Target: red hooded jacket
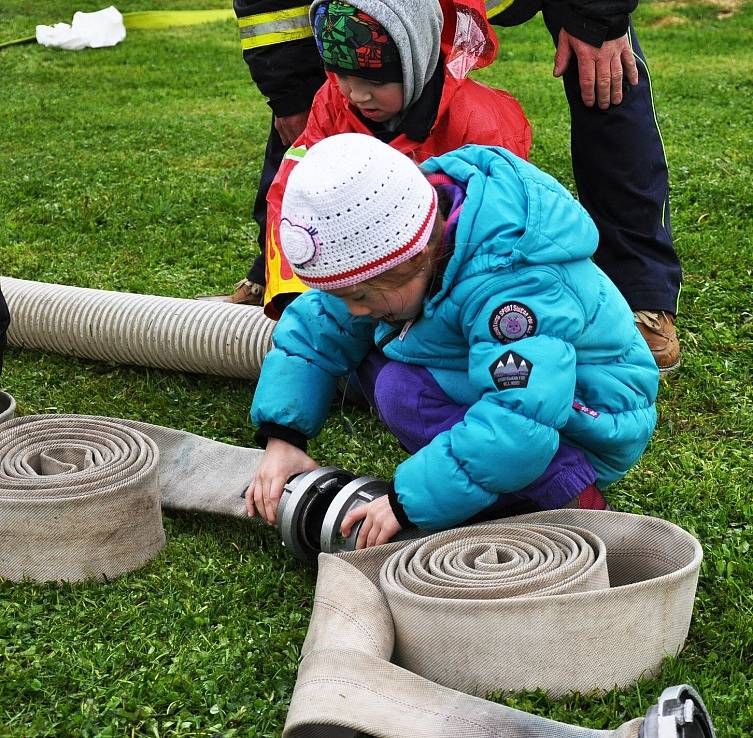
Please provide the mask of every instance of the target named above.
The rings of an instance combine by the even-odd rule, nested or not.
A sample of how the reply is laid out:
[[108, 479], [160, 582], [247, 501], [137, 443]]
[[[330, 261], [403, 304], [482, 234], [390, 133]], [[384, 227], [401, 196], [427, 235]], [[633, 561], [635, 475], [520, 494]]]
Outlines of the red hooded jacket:
[[[419, 164], [430, 157], [443, 154], [467, 144], [494, 145], [504, 147], [520, 157], [527, 158], [531, 143], [531, 128], [519, 103], [508, 93], [456, 75], [463, 67], [480, 68], [492, 62], [497, 50], [496, 37], [486, 21], [482, 0], [442, 0], [445, 22], [442, 34], [441, 52], [445, 68], [443, 89], [435, 120], [427, 138], [421, 142], [413, 140], [403, 133], [398, 134], [389, 145], [412, 158]], [[279, 245], [279, 227], [282, 199], [288, 177], [305, 150], [323, 138], [340, 133], [354, 132], [373, 135], [340, 91], [334, 75], [328, 73], [328, 79], [314, 97], [306, 128], [285, 156], [267, 197], [266, 272], [265, 311], [270, 318], [279, 319], [280, 309], [286, 302], [282, 296], [301, 293], [307, 289], [294, 274]], [[459, 13], [470, 13], [484, 31], [485, 45], [463, 59], [466, 45], [454, 32]]]

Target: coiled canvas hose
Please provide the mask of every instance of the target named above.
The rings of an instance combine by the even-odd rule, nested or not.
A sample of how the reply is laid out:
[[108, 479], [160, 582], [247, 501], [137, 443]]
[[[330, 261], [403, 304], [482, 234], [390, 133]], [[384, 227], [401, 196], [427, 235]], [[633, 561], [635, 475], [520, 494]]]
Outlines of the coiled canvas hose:
[[270, 348], [272, 331], [275, 324], [264, 315], [262, 308], [158, 296], [115, 292], [52, 284], [2, 277], [2, 288], [12, 316], [8, 337], [9, 345], [45, 350], [84, 358], [240, 378], [256, 378], [264, 357]]
[[165, 542], [160, 509], [207, 512], [246, 518], [245, 505], [239, 494], [248, 486], [262, 451], [232, 446], [184, 432], [143, 423], [92, 416], [70, 415], [31, 416], [12, 419], [0, 424], [0, 576], [12, 580], [56, 581], [108, 580], [142, 565], [160, 551]]
[[[359, 731], [378, 738], [497, 738], [635, 738], [642, 720], [630, 721], [614, 731], [596, 731], [556, 723], [474, 697], [495, 690], [546, 689], [551, 695], [623, 686], [658, 669], [664, 655], [678, 653], [688, 632], [701, 556], [700, 544], [689, 534], [664, 520], [606, 511], [559, 510], [440, 533], [426, 538], [338, 555], [321, 554], [313, 612], [284, 734], [285, 738], [354, 738]], [[130, 421], [88, 416], [22, 416], [0, 423], [0, 576], [13, 580], [106, 580], [141, 566], [165, 545], [159, 506], [245, 517], [241, 496], [262, 454], [259, 450], [234, 447], [180, 431]]]
[[284, 734], [285, 738], [352, 738], [360, 732], [379, 738], [524, 738], [631, 738], [638, 735], [641, 720], [633, 720], [612, 731], [584, 729], [540, 718], [471, 696], [497, 690], [545, 689], [550, 695], [626, 686], [644, 674], [655, 673], [665, 655], [678, 653], [687, 634], [702, 553], [697, 540], [677, 526], [659, 519], [606, 511], [559, 510], [514, 518], [504, 522], [447, 531], [428, 538], [339, 555], [321, 554], [314, 607]]

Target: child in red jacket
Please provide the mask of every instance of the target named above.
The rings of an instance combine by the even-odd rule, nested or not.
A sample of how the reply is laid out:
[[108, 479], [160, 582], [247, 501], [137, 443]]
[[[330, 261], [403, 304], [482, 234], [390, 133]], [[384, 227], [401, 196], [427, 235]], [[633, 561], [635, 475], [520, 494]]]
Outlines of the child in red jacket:
[[469, 143], [501, 146], [526, 159], [531, 145], [531, 128], [518, 102], [509, 93], [477, 83], [466, 76], [470, 70], [489, 65], [497, 52], [497, 40], [487, 21], [482, 0], [352, 0], [348, 3], [331, 0], [315, 0], [310, 7], [310, 20], [328, 78], [315, 97], [306, 129], [286, 155], [268, 195], [265, 311], [275, 319], [292, 299], [306, 289], [293, 273], [279, 245], [280, 205], [288, 178], [302, 151], [324, 138], [339, 133], [354, 132], [372, 135], [419, 162]]

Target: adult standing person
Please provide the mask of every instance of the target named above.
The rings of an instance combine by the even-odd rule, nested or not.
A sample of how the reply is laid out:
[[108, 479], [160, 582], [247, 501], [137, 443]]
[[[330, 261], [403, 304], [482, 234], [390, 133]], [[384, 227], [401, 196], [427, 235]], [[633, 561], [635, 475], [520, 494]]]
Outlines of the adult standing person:
[[250, 305], [263, 305], [265, 273], [266, 196], [286, 150], [304, 129], [314, 95], [325, 80], [325, 75], [314, 40], [308, 17], [308, 4], [303, 4], [298, 0], [234, 0], [234, 9], [238, 20], [243, 57], [248, 66], [253, 80], [262, 94], [266, 96], [272, 112], [272, 120], [266, 146], [263, 165], [252, 213], [259, 228], [258, 239], [260, 253], [253, 262], [245, 278], [236, 283], [233, 294], [202, 297], [198, 299]]
[[557, 48], [554, 60], [554, 76], [562, 77], [571, 115], [572, 163], [580, 201], [597, 224], [601, 241], [594, 259], [620, 289], [634, 313], [638, 327], [650, 347], [661, 373], [668, 373], [680, 365], [680, 347], [674, 326], [681, 281], [681, 266], [673, 245], [670, 225], [668, 171], [654, 107], [648, 68], [629, 15], [637, 5], [639, 0], [519, 0], [487, 3], [487, 13], [492, 23], [505, 26], [518, 25], [543, 10], [543, 18]]
[[[638, 0], [490, 0], [485, 4], [490, 22], [505, 26], [522, 24], [543, 9], [544, 20], [556, 46], [554, 74], [562, 77], [571, 113], [571, 140], [573, 167], [579, 197], [598, 227], [600, 240], [595, 259], [626, 297], [661, 372], [666, 373], [680, 366], [680, 347], [674, 326], [681, 279], [681, 267], [672, 242], [668, 202], [668, 170], [654, 110], [649, 72], [629, 16]], [[281, 38], [273, 43], [275, 50], [268, 49], [269, 59], [279, 53], [279, 68], [296, 69], [298, 79], [310, 79], [322, 64], [313, 41], [297, 47]], [[236, 13], [239, 5], [281, 7], [287, 3], [265, 1], [252, 3], [236, 0]], [[245, 286], [242, 282], [228, 301], [241, 302]], [[258, 222], [265, 205], [258, 194], [254, 212]], [[262, 83], [260, 89], [275, 98], [275, 86]], [[254, 77], [254, 55], [243, 50]], [[307, 6], [300, 6], [296, 22], [306, 17]], [[264, 195], [275, 173], [267, 180], [262, 176]], [[264, 287], [251, 281], [256, 294], [261, 295]], [[253, 277], [255, 268], [261, 263], [259, 258], [248, 274]], [[304, 33], [301, 25], [288, 33]]]

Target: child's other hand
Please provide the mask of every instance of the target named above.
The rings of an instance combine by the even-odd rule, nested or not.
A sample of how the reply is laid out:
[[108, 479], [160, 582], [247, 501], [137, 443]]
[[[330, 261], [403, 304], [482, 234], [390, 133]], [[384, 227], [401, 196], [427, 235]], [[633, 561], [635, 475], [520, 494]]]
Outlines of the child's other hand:
[[386, 543], [403, 528], [396, 518], [389, 503], [388, 495], [384, 495], [365, 505], [361, 505], [348, 513], [343, 520], [341, 527], [342, 534], [347, 537], [350, 533], [353, 526], [360, 520], [364, 521], [359, 532], [356, 548], [361, 549]]
[[299, 448], [280, 439], [270, 438], [265, 452], [246, 493], [246, 509], [249, 516], [254, 517], [257, 513], [270, 524], [277, 523], [277, 508], [285, 483], [294, 474], [319, 468], [318, 464]]

